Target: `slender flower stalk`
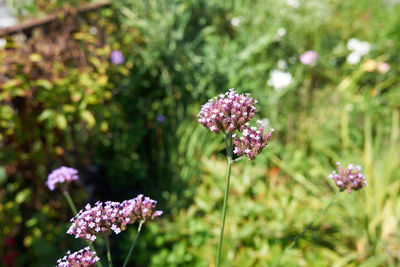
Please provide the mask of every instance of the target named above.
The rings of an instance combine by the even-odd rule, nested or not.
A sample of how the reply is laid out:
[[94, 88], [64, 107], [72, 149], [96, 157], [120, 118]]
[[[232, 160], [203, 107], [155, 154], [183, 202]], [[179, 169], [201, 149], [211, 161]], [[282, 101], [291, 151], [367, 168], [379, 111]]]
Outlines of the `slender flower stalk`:
[[226, 184], [224, 199], [222, 215], [222, 223], [220, 231], [220, 235], [218, 247], [216, 266], [218, 267], [220, 263], [220, 258], [223, 240], [224, 228], [226, 217], [227, 205], [228, 203], [229, 189], [231, 170], [231, 168], [234, 162], [233, 163], [232, 156], [233, 152], [232, 143], [232, 134], [227, 134], [229, 135], [224, 135], [226, 146], [227, 155], [228, 167], [227, 173]]
[[286, 253], [288, 251], [296, 244], [299, 239], [303, 237], [307, 230], [308, 230], [311, 228], [315, 221], [317, 221], [322, 214], [330, 207], [339, 195], [340, 195], [341, 191], [338, 191], [328, 203], [314, 218], [303, 230], [300, 234], [296, 236], [296, 237], [289, 246], [285, 248], [285, 249], [279, 258], [274, 264], [273, 267], [278, 266], [279, 266], [281, 260]]
[[65, 197], [70, 208], [74, 215], [78, 214], [77, 213], [77, 210], [69, 193], [66, 189], [61, 191], [63, 192], [63, 194]]
[[144, 222], [145, 221], [141, 220], [138, 227], [137, 233], [133, 242], [132, 243], [127, 256], [124, 262], [123, 267], [126, 267], [131, 255], [134, 248], [136, 244], [141, 231], [142, 226]]
[[114, 266], [112, 265], [111, 252], [110, 248], [109, 237], [108, 235], [104, 235], [105, 242], [107, 251], [107, 258], [109, 267], [110, 267]]

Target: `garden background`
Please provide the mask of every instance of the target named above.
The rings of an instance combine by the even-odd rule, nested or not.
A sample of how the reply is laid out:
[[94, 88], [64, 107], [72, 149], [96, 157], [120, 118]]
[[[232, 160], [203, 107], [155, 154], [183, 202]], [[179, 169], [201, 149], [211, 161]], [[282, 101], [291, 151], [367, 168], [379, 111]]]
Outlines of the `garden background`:
[[[214, 266], [222, 210], [226, 161], [222, 137], [209, 132], [197, 122], [197, 113], [207, 100], [234, 87], [239, 93], [250, 93], [258, 102], [255, 118], [263, 121], [265, 128], [275, 128], [270, 144], [255, 161], [241, 160], [233, 169], [222, 259], [224, 266], [270, 266], [294, 238], [329, 201], [337, 189], [328, 176], [337, 161], [360, 164], [370, 186], [351, 194], [343, 193], [303, 238], [282, 260], [282, 266], [398, 266], [400, 261], [400, 139], [400, 4], [393, 0], [325, 0], [260, 0], [248, 1], [184, 0], [176, 1], [154, 0], [143, 1], [127, 0], [112, 1], [111, 5], [91, 12], [78, 13], [75, 8], [84, 6], [86, 1], [46, 0], [9, 1], [13, 15], [22, 20], [58, 13], [56, 21], [26, 32], [2, 37], [0, 55], [0, 252], [2, 266], [52, 266], [68, 251], [83, 248], [82, 242], [66, 234], [72, 215], [60, 191], [49, 191], [45, 182], [50, 171], [62, 165], [78, 168], [80, 179], [70, 190], [79, 209], [88, 202], [130, 199], [141, 193], [156, 199], [164, 215], [145, 226], [134, 253], [134, 266]], [[111, 236], [114, 265], [120, 266], [135, 235], [135, 226], [124, 234]], [[309, 50], [317, 51], [318, 59], [315, 65], [303, 65], [298, 56]], [[367, 52], [351, 58], [351, 39], [368, 46]], [[115, 62], [109, 56], [114, 49], [122, 52], [124, 62]], [[98, 253], [104, 258], [104, 246], [99, 240]], [[274, 83], [273, 72], [280, 74], [276, 79], [284, 84]]]

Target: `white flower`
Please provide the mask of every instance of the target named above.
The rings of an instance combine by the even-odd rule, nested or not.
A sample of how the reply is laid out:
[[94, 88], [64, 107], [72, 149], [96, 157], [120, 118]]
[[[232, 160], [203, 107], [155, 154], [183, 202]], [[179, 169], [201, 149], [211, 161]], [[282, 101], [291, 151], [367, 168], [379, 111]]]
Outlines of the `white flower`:
[[289, 6], [293, 7], [294, 8], [298, 8], [299, 6], [300, 5], [298, 0], [286, 0], [286, 4]]
[[357, 47], [360, 42], [359, 40], [355, 38], [351, 38], [347, 43], [347, 47], [348, 49], [354, 51], [352, 50], [356, 50]]
[[93, 35], [96, 35], [97, 33], [97, 28], [95, 27], [90, 27], [89, 29], [89, 33]]
[[361, 59], [361, 55], [355, 52], [350, 53], [347, 57], [346, 60], [349, 64], [355, 64], [359, 63]]
[[278, 91], [287, 87], [291, 84], [292, 80], [292, 76], [290, 73], [279, 70], [272, 70], [270, 74], [270, 78], [268, 81], [268, 85], [272, 86], [276, 90]]
[[277, 32], [277, 34], [280, 38], [281, 37], [285, 36], [287, 32], [285, 28], [279, 28]]
[[370, 49], [371, 48], [369, 43], [365, 41], [359, 41], [359, 40], [355, 38], [351, 38], [347, 43], [347, 48], [353, 52], [347, 56], [347, 62], [350, 64], [356, 64], [360, 62], [361, 58], [365, 55], [369, 53]]
[[243, 18], [241, 17], [233, 17], [230, 22], [231, 22], [231, 25], [235, 27], [239, 27], [239, 26], [243, 20]]

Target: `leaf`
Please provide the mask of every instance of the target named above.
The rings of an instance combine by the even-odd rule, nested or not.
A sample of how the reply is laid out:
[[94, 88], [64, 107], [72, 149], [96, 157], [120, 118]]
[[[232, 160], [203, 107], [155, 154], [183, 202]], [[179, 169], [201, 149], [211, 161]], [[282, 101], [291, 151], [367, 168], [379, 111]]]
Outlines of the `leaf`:
[[18, 204], [20, 204], [26, 201], [30, 198], [31, 194], [31, 190], [27, 188], [25, 188], [16, 195], [15, 202]]
[[20, 80], [16, 79], [11, 79], [7, 81], [3, 84], [2, 88], [5, 90], [10, 89], [19, 85], [21, 85], [22, 82]]
[[66, 129], [67, 125], [67, 120], [65, 116], [66, 115], [61, 114], [57, 114], [56, 117], [56, 126], [61, 130], [62, 130]]
[[42, 121], [49, 119], [49, 118], [54, 116], [54, 111], [49, 109], [44, 110], [38, 117], [38, 120], [39, 122]]
[[49, 90], [50, 89], [52, 88], [52, 83], [49, 81], [45, 79], [39, 79], [35, 81], [35, 84], [38, 86], [40, 86], [44, 88]]
[[33, 53], [29, 56], [29, 60], [33, 62], [40, 62], [42, 60], [42, 56], [40, 54], [36, 53]]
[[90, 111], [86, 110], [82, 111], [80, 115], [83, 120], [87, 123], [88, 128], [92, 128], [96, 123], [95, 117], [93, 115]]

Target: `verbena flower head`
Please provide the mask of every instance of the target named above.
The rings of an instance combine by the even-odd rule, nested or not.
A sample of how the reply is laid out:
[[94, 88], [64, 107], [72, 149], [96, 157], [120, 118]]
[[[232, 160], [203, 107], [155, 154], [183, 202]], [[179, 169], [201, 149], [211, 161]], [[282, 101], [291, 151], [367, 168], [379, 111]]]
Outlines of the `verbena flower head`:
[[133, 222], [125, 213], [119, 202], [114, 202], [108, 201], [104, 203], [98, 201], [92, 208], [90, 204], [86, 204], [85, 209], [79, 211], [75, 217], [71, 219], [72, 224], [67, 232], [68, 234], [75, 235], [76, 238], [79, 238], [93, 242], [99, 233], [109, 235], [113, 232], [117, 234], [126, 229], [126, 225]]
[[353, 164], [349, 164], [346, 169], [345, 169], [340, 166], [340, 162], [337, 162], [338, 169], [338, 173], [334, 170], [328, 177], [333, 180], [334, 180], [336, 184], [340, 190], [341, 191], [347, 190], [350, 194], [354, 190], [356, 191], [368, 185], [364, 175], [360, 173], [361, 167], [357, 165], [355, 168]]
[[234, 140], [235, 148], [233, 152], [239, 156], [245, 156], [249, 158], [247, 159], [253, 160], [259, 154], [260, 154], [264, 147], [269, 143], [273, 129], [269, 133], [264, 134], [264, 129], [261, 125], [263, 121], [257, 121], [259, 127], [251, 127], [246, 123], [245, 127], [242, 132], [243, 137], [238, 138], [234, 134]]
[[78, 171], [75, 169], [63, 166], [59, 168], [54, 170], [49, 174], [48, 179], [46, 183], [50, 190], [53, 191], [58, 183], [61, 183], [70, 182], [79, 178], [78, 175]]
[[121, 203], [119, 202], [113, 202], [109, 201], [104, 203], [98, 201], [93, 207], [89, 204], [87, 204], [84, 210], [80, 210], [76, 216], [71, 219], [72, 224], [67, 232], [68, 234], [75, 235], [75, 237], [90, 241], [92, 242], [96, 240], [98, 234], [103, 233], [101, 234], [109, 235], [112, 233], [118, 234], [126, 229], [127, 225], [133, 223], [138, 220], [142, 220], [145, 221], [149, 219], [153, 219], [162, 214], [162, 211], [156, 211], [155, 208], [157, 202], [147, 197], [143, 199], [143, 195], [139, 195], [137, 198], [125, 201]]
[[253, 99], [247, 94], [237, 94], [233, 88], [227, 92], [209, 100], [206, 104], [203, 105], [199, 114], [198, 115], [198, 121], [205, 127], [217, 134], [221, 132], [231, 134], [237, 130], [241, 131], [243, 128], [245, 123], [249, 121], [254, 116], [255, 108], [254, 106], [258, 101]]
[[58, 265], [56, 266], [61, 267], [93, 267], [95, 266], [97, 261], [99, 261], [99, 257], [96, 256], [96, 252], [92, 251], [90, 251], [89, 247], [85, 247], [85, 248], [75, 252], [71, 254], [70, 250], [69, 252], [68, 250], [67, 255], [57, 261]]
[[157, 201], [151, 199], [147, 197], [143, 197], [143, 195], [139, 195], [139, 196], [133, 199], [124, 201], [121, 204], [128, 217], [132, 220], [139, 220], [144, 222], [150, 219], [154, 219], [156, 217], [160, 216], [164, 213], [160, 210], [156, 210], [156, 207]]
[[110, 58], [112, 63], [116, 65], [119, 65], [124, 63], [125, 61], [125, 59], [121, 51], [119, 50], [113, 50], [110, 54]]
[[312, 50], [308, 51], [307, 51], [301, 55], [300, 56], [299, 58], [302, 64], [311, 66], [315, 66], [318, 58], [318, 53], [315, 51], [310, 51]]

